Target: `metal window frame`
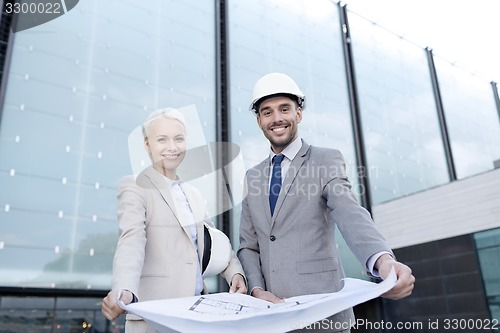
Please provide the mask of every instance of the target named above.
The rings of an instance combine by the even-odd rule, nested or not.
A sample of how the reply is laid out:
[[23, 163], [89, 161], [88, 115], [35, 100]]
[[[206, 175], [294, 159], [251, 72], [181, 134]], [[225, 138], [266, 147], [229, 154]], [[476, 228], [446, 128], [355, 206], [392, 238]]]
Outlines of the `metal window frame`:
[[499, 118], [500, 121], [500, 98], [498, 89], [499, 89], [497, 82], [493, 81], [490, 82], [490, 83], [492, 87], [495, 101], [496, 106]]
[[[12, 25], [15, 24], [15, 18], [13, 14], [7, 14], [3, 10], [1, 14], [0, 27], [8, 29], [8, 35], [4, 60], [3, 64], [0, 63], [0, 66], [2, 66], [2, 72], [0, 76], [0, 125], [3, 117], [3, 113], [5, 97], [7, 85], [7, 78], [10, 68], [11, 63], [13, 46], [15, 37], [13, 36], [15, 35], [11, 28]], [[1, 1], [2, 9], [3, 7], [4, 1]]]
[[359, 183], [364, 190], [360, 195], [361, 205], [371, 212], [372, 207], [371, 190], [368, 176], [366, 171], [368, 166], [364, 141], [361, 111], [359, 101], [354, 62], [349, 23], [347, 12], [347, 5], [341, 2], [338, 2], [340, 25], [344, 55], [345, 67], [349, 101], [353, 131], [353, 136], [355, 148], [355, 152], [358, 170], [357, 175]]
[[425, 50], [428, 62], [429, 69], [433, 90], [440, 129], [443, 142], [445, 155], [450, 181], [454, 181], [457, 180], [456, 168], [455, 167], [448, 128], [445, 115], [444, 110], [437, 73], [434, 61], [434, 56], [431, 48], [427, 47], [426, 46]]
[[[226, 0], [215, 0], [215, 38], [216, 60], [216, 80], [215, 84], [216, 90], [216, 110], [215, 115], [216, 119], [216, 147], [219, 147], [216, 156], [216, 168], [221, 171], [223, 179], [218, 179], [217, 184], [217, 197], [223, 207], [229, 207], [229, 198], [225, 195], [226, 191], [230, 191], [228, 184], [228, 179], [224, 167], [230, 162], [229, 159], [228, 145], [219, 143], [229, 142], [231, 137], [231, 132], [229, 107], [230, 103], [229, 84], [229, 72], [228, 59], [229, 55], [228, 44], [228, 5]], [[228, 237], [232, 242], [232, 238], [231, 216], [230, 211], [225, 211], [217, 217], [218, 226]], [[217, 285], [219, 291], [228, 291], [227, 282], [219, 275]]]

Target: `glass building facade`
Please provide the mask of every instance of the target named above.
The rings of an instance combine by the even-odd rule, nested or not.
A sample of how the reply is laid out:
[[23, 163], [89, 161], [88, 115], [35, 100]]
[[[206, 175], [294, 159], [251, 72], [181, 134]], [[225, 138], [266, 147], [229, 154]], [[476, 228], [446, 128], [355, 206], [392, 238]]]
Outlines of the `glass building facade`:
[[361, 119], [367, 158], [367, 162], [371, 169], [376, 171], [370, 175], [371, 192], [374, 204], [389, 200], [445, 183], [449, 181], [448, 173], [433, 92], [431, 77], [425, 51], [394, 34], [384, 30], [363, 18], [355, 15], [349, 15], [349, 24], [351, 31], [354, 59], [359, 94]]
[[[174, 0], [152, 0], [144, 2], [105, 0], [85, 0], [61, 17], [31, 29], [9, 34], [5, 42], [0, 111], [0, 332], [111, 332], [122, 330], [123, 318], [110, 324], [100, 313], [100, 301], [110, 287], [114, 251], [118, 235], [116, 216], [116, 186], [119, 180], [133, 171], [128, 140], [131, 133], [151, 111], [163, 107], [195, 105], [205, 141], [229, 141], [240, 147], [246, 170], [268, 156], [269, 146], [248, 107], [254, 82], [268, 72], [285, 72], [295, 79], [308, 98], [299, 130], [302, 138], [310, 144], [341, 149], [358, 200], [375, 205], [493, 170], [500, 157], [500, 137], [498, 87], [493, 84], [386, 30], [331, 0], [184, 1]], [[500, 241], [497, 230], [488, 230], [474, 235], [491, 318], [499, 317], [498, 269]], [[213, 219], [229, 234], [237, 248], [240, 205]], [[349, 276], [363, 277], [362, 269], [339, 237], [345, 267]], [[224, 200], [217, 191], [204, 193], [218, 200]], [[9, 18], [4, 15], [1, 20], [5, 28]]]
[[2, 155], [0, 166], [2, 195], [2, 271], [0, 285], [54, 288], [105, 289], [109, 287], [110, 266], [117, 238], [116, 211], [116, 185], [120, 178], [132, 172], [127, 141], [132, 130], [140, 124], [150, 112], [160, 107], [195, 104], [204, 123], [206, 135], [214, 142], [215, 78], [214, 5], [207, 3], [194, 6], [175, 1], [158, 1], [142, 5], [131, 2], [118, 4], [113, 1], [83, 1], [73, 11], [49, 23], [15, 34], [2, 109], [0, 150]]

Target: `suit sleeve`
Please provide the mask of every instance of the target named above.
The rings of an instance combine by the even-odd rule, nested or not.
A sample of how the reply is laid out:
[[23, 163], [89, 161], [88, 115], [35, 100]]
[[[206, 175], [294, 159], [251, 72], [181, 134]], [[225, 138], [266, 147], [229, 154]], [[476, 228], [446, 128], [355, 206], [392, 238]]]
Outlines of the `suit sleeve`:
[[362, 264], [367, 268], [367, 263], [370, 257], [377, 253], [386, 251], [393, 255], [384, 238], [380, 233], [372, 219], [370, 214], [366, 209], [359, 205], [351, 189], [351, 185], [346, 175], [344, 158], [338, 150], [334, 150], [333, 153], [323, 154], [323, 160], [322, 165], [329, 165], [329, 170], [324, 180], [323, 195], [326, 201], [329, 211], [329, 220], [337, 225], [348, 246]]
[[[238, 252], [238, 256], [245, 272], [248, 284], [248, 288], [249, 294], [256, 287], [266, 288], [264, 279], [261, 271], [260, 252], [259, 244], [256, 231], [253, 224], [252, 215], [248, 205], [248, 194], [242, 202], [242, 210], [240, 224], [240, 246]], [[247, 188], [249, 187], [245, 184], [246, 187], [244, 193], [248, 193]], [[246, 179], [248, 182], [248, 174]]]
[[126, 177], [120, 183], [118, 189], [118, 209], [119, 237], [113, 263], [112, 289], [118, 291], [125, 288], [141, 299], [138, 292], [140, 279], [144, 262], [146, 239], [146, 200], [144, 196], [144, 190], [137, 186], [133, 177]]
[[232, 256], [227, 268], [221, 273], [230, 287], [232, 279], [235, 274], [241, 274], [244, 278], [248, 286], [248, 282], [244, 273], [244, 271], [241, 264], [234, 251], [232, 251]]

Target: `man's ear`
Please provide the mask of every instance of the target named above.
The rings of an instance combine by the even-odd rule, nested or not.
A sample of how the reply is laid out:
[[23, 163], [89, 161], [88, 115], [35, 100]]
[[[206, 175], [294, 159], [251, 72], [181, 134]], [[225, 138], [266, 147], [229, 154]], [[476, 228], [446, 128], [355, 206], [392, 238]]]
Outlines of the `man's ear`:
[[300, 107], [298, 107], [296, 113], [297, 111], [297, 123], [300, 123], [302, 118], [302, 108]]

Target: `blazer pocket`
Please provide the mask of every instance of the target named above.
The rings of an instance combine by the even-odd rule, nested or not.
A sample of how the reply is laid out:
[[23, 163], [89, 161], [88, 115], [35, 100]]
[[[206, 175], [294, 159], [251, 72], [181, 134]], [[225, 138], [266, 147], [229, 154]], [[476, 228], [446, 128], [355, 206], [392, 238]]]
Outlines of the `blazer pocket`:
[[318, 259], [314, 259], [302, 261], [298, 261], [296, 264], [296, 269], [299, 274], [311, 274], [332, 271], [336, 271], [338, 266], [337, 261], [335, 257], [328, 257], [330, 258]]

